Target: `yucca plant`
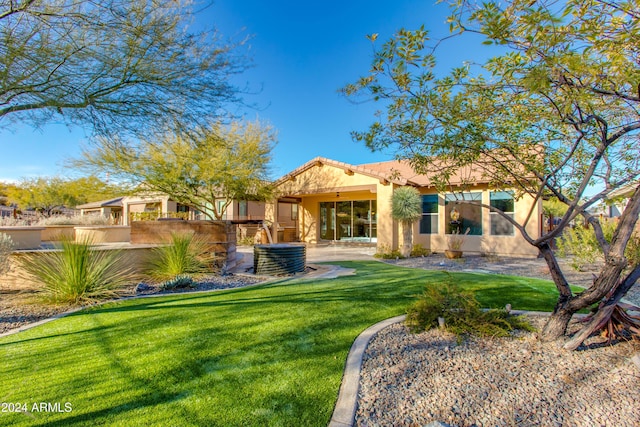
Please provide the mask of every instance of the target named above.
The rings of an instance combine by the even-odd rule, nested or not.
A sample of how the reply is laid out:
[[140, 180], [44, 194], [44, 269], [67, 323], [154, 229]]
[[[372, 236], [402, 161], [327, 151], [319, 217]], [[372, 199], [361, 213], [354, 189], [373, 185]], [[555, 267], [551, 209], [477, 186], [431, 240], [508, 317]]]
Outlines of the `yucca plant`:
[[412, 249], [413, 237], [413, 230], [412, 232], [413, 223], [422, 217], [422, 199], [418, 190], [413, 187], [400, 187], [393, 192], [391, 202], [392, 206], [391, 215], [394, 219], [402, 223], [403, 244], [401, 249], [402, 257], [409, 257]]
[[134, 279], [133, 269], [121, 250], [100, 250], [93, 247], [91, 241], [87, 239], [77, 242], [67, 239], [61, 241], [58, 250], [42, 253], [34, 253], [23, 256], [20, 261], [23, 269], [33, 280], [40, 282], [43, 286], [42, 293], [45, 299], [51, 302], [81, 304], [117, 297], [125, 284]]
[[163, 281], [170, 280], [179, 275], [185, 275], [203, 273], [210, 269], [213, 262], [213, 258], [209, 250], [209, 246], [207, 242], [191, 233], [172, 233], [170, 245], [160, 246], [153, 249], [147, 270], [148, 275], [157, 280]]

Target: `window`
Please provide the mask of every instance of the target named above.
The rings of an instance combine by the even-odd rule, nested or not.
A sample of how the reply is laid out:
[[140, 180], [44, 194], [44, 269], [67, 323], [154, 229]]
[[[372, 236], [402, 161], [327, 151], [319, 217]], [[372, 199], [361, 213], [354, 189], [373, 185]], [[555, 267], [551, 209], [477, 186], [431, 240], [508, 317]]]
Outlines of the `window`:
[[239, 201], [238, 204], [238, 216], [241, 220], [248, 217], [248, 202], [246, 201]]
[[[491, 207], [496, 208], [511, 218], [514, 219], [514, 200], [513, 193], [509, 191], [490, 192], [490, 203]], [[497, 235], [510, 236], [514, 235], [514, 226], [498, 213], [496, 212], [490, 212], [491, 224], [491, 235]]]
[[227, 216], [226, 210], [225, 203], [226, 205], [226, 200], [216, 200], [216, 208], [219, 216], [220, 214], [222, 219], [226, 219], [226, 214]]
[[469, 235], [482, 235], [482, 209], [480, 206], [468, 203], [465, 203], [465, 201], [480, 203], [482, 199], [482, 192], [463, 192], [465, 193], [445, 194], [445, 212], [447, 224], [446, 234], [452, 234], [456, 232], [463, 234], [469, 229]]
[[438, 195], [422, 195], [422, 217], [420, 221], [420, 234], [438, 234], [438, 214], [439, 210], [438, 201]]
[[377, 236], [376, 211], [377, 204], [376, 200], [365, 200], [361, 201], [320, 202], [320, 239], [327, 240], [357, 241], [364, 242], [377, 242]]

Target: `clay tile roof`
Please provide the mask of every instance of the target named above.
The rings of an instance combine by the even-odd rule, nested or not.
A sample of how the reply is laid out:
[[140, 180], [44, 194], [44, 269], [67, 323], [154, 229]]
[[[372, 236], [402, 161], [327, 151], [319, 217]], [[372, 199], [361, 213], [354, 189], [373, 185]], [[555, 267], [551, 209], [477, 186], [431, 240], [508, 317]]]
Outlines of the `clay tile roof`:
[[346, 171], [351, 171], [383, 180], [387, 180], [398, 185], [407, 185], [407, 180], [401, 176], [391, 176], [387, 171], [369, 168], [368, 165], [354, 165], [322, 157], [317, 157], [306, 163], [285, 175], [276, 181], [276, 185], [286, 181], [291, 178], [294, 177], [319, 164], [323, 164], [335, 167], [340, 168]]
[[[433, 185], [433, 177], [438, 173], [435, 166], [433, 173], [421, 174], [417, 173], [411, 165], [406, 161], [394, 160], [382, 162], [354, 165], [322, 157], [317, 157], [308, 162], [285, 175], [276, 181], [277, 185], [290, 179], [319, 164], [324, 164], [361, 174], [373, 177], [399, 185], [410, 185], [420, 187], [428, 187]], [[463, 167], [449, 179], [452, 185], [458, 184], [472, 180], [478, 183], [487, 182], [479, 168], [467, 167]]]

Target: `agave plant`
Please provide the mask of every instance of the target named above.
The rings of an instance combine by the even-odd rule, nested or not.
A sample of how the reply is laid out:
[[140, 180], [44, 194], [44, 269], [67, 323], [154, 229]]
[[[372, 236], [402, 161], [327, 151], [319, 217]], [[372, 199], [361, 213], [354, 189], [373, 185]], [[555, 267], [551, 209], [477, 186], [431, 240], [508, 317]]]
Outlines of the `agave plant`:
[[152, 278], [163, 281], [169, 280], [181, 275], [203, 273], [210, 269], [213, 259], [209, 249], [207, 242], [191, 233], [180, 234], [172, 233], [171, 243], [167, 245], [158, 247], [153, 249], [147, 272]]
[[87, 239], [79, 242], [65, 239], [58, 250], [48, 252], [27, 254], [21, 258], [20, 262], [23, 269], [31, 279], [39, 282], [43, 285], [42, 293], [46, 300], [56, 303], [71, 303], [76, 304], [89, 303], [118, 296], [123, 286], [134, 278], [132, 266], [121, 250], [102, 250], [94, 248], [91, 241]]

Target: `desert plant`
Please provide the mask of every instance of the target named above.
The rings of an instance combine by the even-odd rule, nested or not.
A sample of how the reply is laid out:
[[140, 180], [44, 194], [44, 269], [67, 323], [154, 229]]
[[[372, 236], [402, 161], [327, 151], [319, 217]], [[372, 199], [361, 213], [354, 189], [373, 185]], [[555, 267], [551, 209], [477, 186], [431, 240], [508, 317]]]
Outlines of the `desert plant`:
[[10, 236], [4, 233], [0, 233], [0, 275], [5, 273], [9, 271], [10, 267], [10, 263], [9, 258], [14, 246], [14, 244]]
[[167, 280], [172, 279], [178, 275], [203, 273], [212, 267], [213, 257], [209, 250], [209, 246], [203, 239], [198, 237], [191, 233], [177, 234], [179, 233], [172, 233], [171, 238], [171, 243], [167, 245], [153, 248], [147, 271], [148, 275], [157, 280]]
[[378, 247], [374, 256], [375, 258], [386, 259], [401, 259], [406, 258], [402, 254], [399, 249], [391, 249], [389, 245], [385, 244], [378, 245]]
[[410, 256], [412, 247], [413, 231], [413, 223], [422, 217], [422, 200], [419, 191], [413, 187], [406, 186], [398, 188], [394, 191], [391, 199], [392, 207], [391, 215], [393, 219], [400, 221], [402, 224], [403, 243], [401, 251], [404, 258]]
[[461, 290], [453, 281], [452, 276], [448, 275], [446, 280], [440, 284], [428, 284], [420, 299], [408, 308], [406, 323], [412, 332], [422, 332], [439, 326], [439, 318], [443, 318], [446, 330], [455, 334], [461, 338], [466, 335], [495, 336], [508, 336], [513, 329], [533, 330], [531, 326], [523, 319], [517, 316], [512, 316], [505, 310], [482, 310], [473, 292]]
[[447, 246], [449, 250], [456, 251], [460, 251], [466, 239], [466, 237], [470, 231], [468, 227], [462, 235], [459, 230], [452, 231], [452, 233], [447, 235]]
[[134, 273], [123, 251], [117, 250], [100, 250], [92, 247], [91, 241], [87, 240], [77, 242], [65, 239], [58, 250], [28, 254], [22, 257], [20, 262], [23, 269], [31, 279], [41, 282], [43, 286], [42, 293], [46, 300], [56, 303], [89, 303], [118, 296], [123, 285], [134, 279]]
[[[570, 257], [570, 265], [576, 270], [581, 271], [598, 261], [604, 260], [604, 255], [599, 245], [594, 231], [591, 226], [578, 226], [573, 228], [568, 228], [564, 230], [561, 238], [556, 240], [557, 252], [560, 257]], [[638, 253], [638, 241], [640, 237], [637, 231], [632, 234], [626, 249], [625, 255], [629, 260], [631, 265], [637, 265]], [[601, 226], [604, 238], [607, 242], [611, 242], [616, 228], [616, 221], [610, 219], [601, 222]]]
[[172, 290], [186, 288], [194, 288], [195, 284], [193, 278], [188, 275], [181, 274], [176, 276], [175, 277], [164, 282], [159, 286], [163, 290]]
[[110, 225], [110, 219], [101, 215], [73, 215], [71, 216], [63, 215], [55, 216], [42, 218], [34, 225], [41, 226], [66, 225]]
[[418, 244], [414, 244], [412, 248], [410, 256], [413, 257], [421, 257], [430, 255], [430, 250], [423, 247], [422, 245]]
[[4, 217], [0, 218], [0, 226], [26, 226], [30, 225], [30, 222], [26, 220], [10, 217]]

